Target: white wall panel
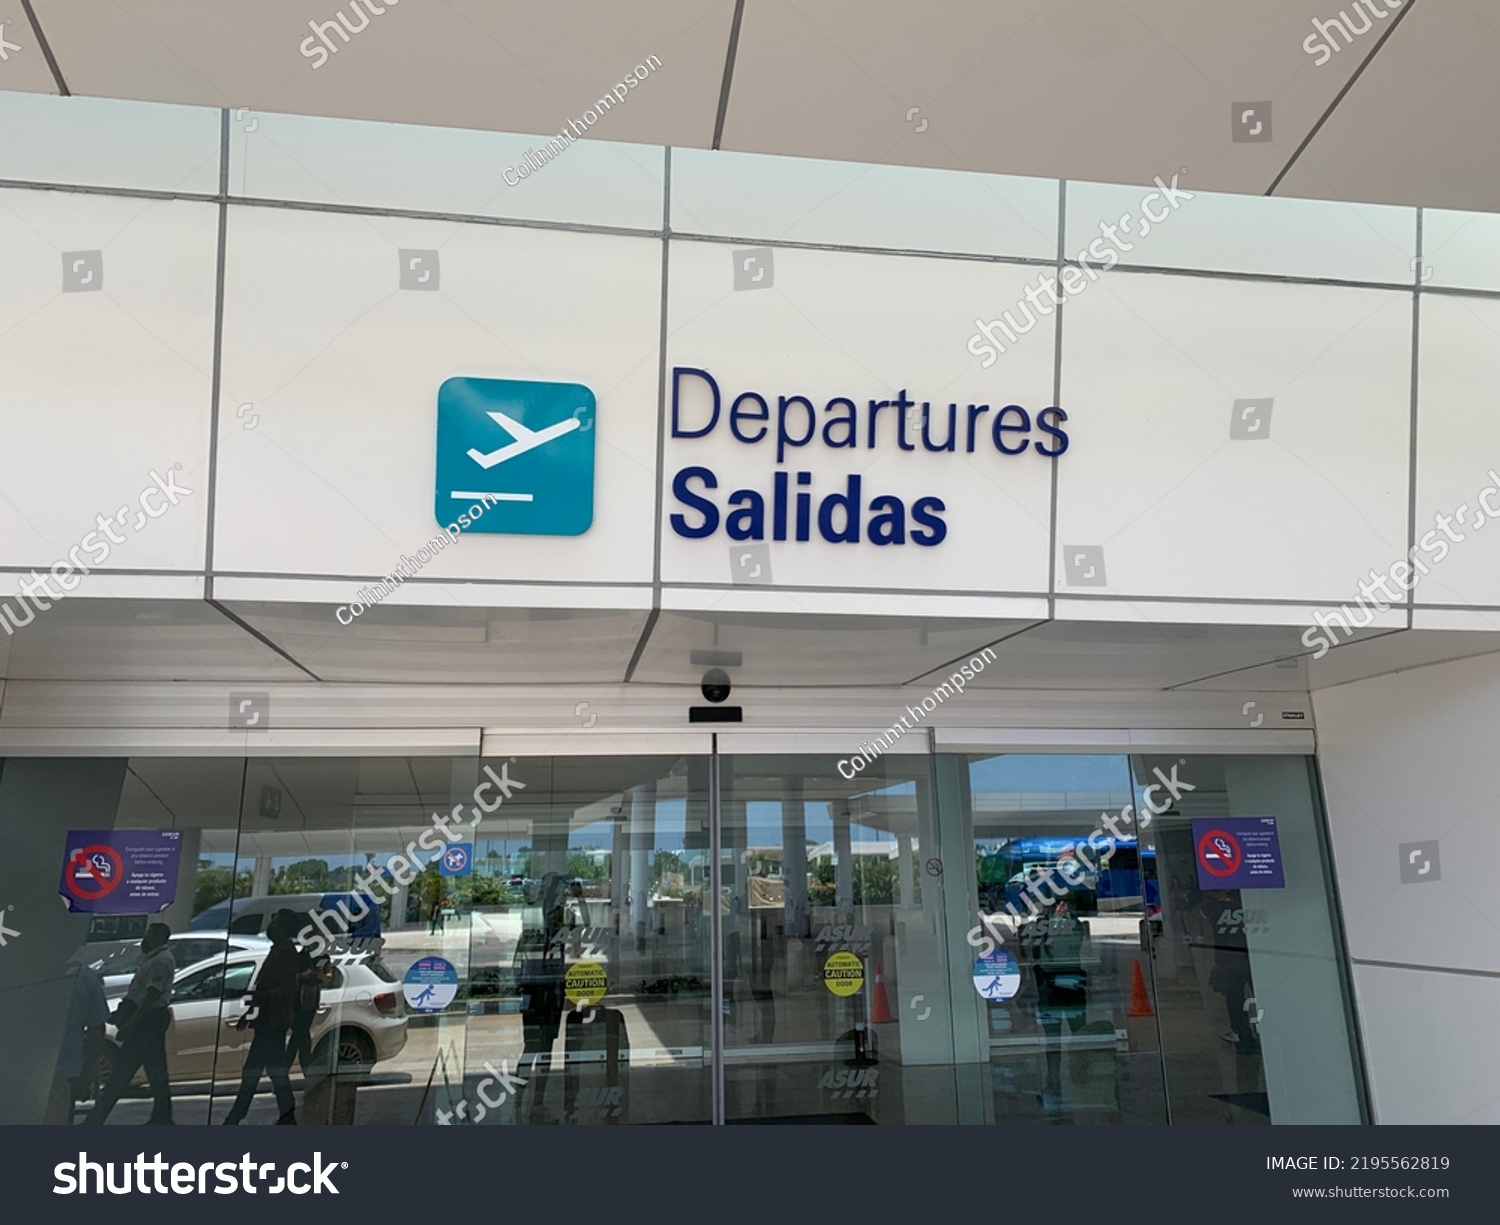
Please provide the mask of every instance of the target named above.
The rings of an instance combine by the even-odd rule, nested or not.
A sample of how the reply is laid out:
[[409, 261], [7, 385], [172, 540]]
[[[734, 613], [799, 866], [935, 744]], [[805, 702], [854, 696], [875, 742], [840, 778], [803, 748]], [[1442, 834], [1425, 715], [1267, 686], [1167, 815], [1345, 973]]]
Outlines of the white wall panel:
[[[908, 509], [923, 496], [938, 496], [946, 505], [947, 538], [936, 546], [827, 542], [813, 523], [810, 541], [766, 541], [772, 578], [779, 585], [1013, 592], [1046, 591], [1050, 461], [1032, 447], [1010, 457], [996, 450], [989, 427], [1002, 407], [1023, 406], [1033, 419], [1051, 403], [1054, 345], [1050, 325], [1038, 327], [1014, 353], [982, 372], [963, 348], [978, 313], [991, 318], [998, 303], [1014, 301], [1033, 272], [1015, 266], [801, 250], [776, 250], [772, 288], [735, 291], [733, 247], [679, 241], [671, 246], [668, 367], [695, 366], [712, 374], [722, 392], [719, 425], [706, 437], [666, 439], [662, 577], [665, 581], [726, 583], [734, 580], [726, 524], [704, 540], [675, 534], [668, 516], [685, 510], [671, 493], [674, 476], [688, 466], [706, 466], [720, 478], [712, 497], [723, 513], [732, 490], [754, 489], [770, 502], [775, 471], [813, 470], [813, 506], [858, 473], [866, 505], [872, 495], [897, 495]], [[830, 398], [846, 395], [858, 406], [859, 447], [828, 447], [821, 434], [776, 462], [778, 398], [803, 395], [816, 407], [818, 429], [846, 408], [825, 411]], [[730, 436], [730, 405], [745, 390], [767, 397], [771, 418], [767, 437], [752, 445]], [[900, 450], [894, 408], [881, 409], [875, 450], [868, 447], [869, 401], [895, 400], [903, 389], [917, 405], [907, 437], [916, 450]], [[683, 428], [699, 428], [709, 420], [710, 397], [699, 379], [684, 380]], [[958, 438], [955, 452], [928, 452], [921, 441], [922, 402], [932, 404], [931, 441], [946, 442], [949, 404], [957, 403]], [[974, 451], [968, 453], [967, 405], [991, 406], [976, 422]], [[1075, 440], [1091, 431], [1094, 423], [1072, 413], [1064, 427]], [[793, 407], [788, 429], [801, 437], [807, 414]], [[1033, 426], [1030, 439], [1055, 443]], [[746, 437], [761, 428], [744, 423]]]
[[1480, 1030], [1500, 1011], [1500, 978], [1458, 975], [1357, 964], [1353, 969], [1357, 1003], [1363, 1023], [1375, 1122], [1382, 1124], [1500, 1124], [1500, 1064], [1490, 1057], [1491, 1044]]
[[[14, 92], [21, 84], [8, 75], [14, 66], [8, 63], [2, 79], [7, 92], [0, 92], [0, 122], [6, 135], [0, 154], [0, 179], [48, 183], [213, 194], [218, 190], [221, 118], [217, 109], [76, 96], [62, 97]], [[40, 54], [27, 57], [40, 68]], [[5, 33], [14, 38], [14, 26]]]
[[[1500, 473], [1500, 416], [1495, 413], [1495, 387], [1500, 384], [1500, 301], [1428, 294], [1422, 298], [1419, 376], [1416, 513], [1418, 539], [1437, 528], [1435, 515], [1453, 516], [1448, 537], [1439, 532], [1432, 543], [1449, 545], [1441, 561], [1434, 560], [1415, 591], [1419, 603], [1500, 604], [1500, 526], [1478, 512], [1480, 493], [1500, 483], [1490, 472]], [[1488, 494], [1487, 504], [1500, 512], [1500, 495]]]
[[[1500, 802], [1493, 771], [1493, 729], [1500, 716], [1500, 657], [1491, 655], [1425, 667], [1313, 692], [1331, 824], [1352, 955], [1366, 959], [1500, 972], [1500, 944], [1495, 937], [1499, 921], [1490, 868], [1500, 857]], [[1433, 840], [1440, 841], [1439, 881], [1401, 885], [1398, 847]]]
[[[524, 160], [528, 152], [544, 148], [556, 134], [532, 135], [352, 121], [284, 114], [257, 114], [233, 124], [230, 143], [230, 190], [237, 195], [330, 204], [652, 229], [661, 227], [664, 153], [660, 147], [622, 144], [592, 139], [574, 142], [534, 172]], [[517, 165], [526, 165], [527, 177], [522, 180]]]
[[816, 160], [720, 151], [673, 149], [671, 227], [676, 232], [719, 235], [772, 242], [785, 241], [1051, 258], [1056, 254], [1058, 183], [1052, 180], [969, 173], [904, 166]]
[[[207, 485], [217, 212], [211, 204], [11, 189], [0, 191], [0, 251], [4, 251], [4, 278], [0, 296], [0, 401], [5, 413], [5, 445], [0, 451], [0, 563], [49, 568], [92, 532], [110, 551], [94, 564], [114, 569], [202, 570], [209, 497]], [[139, 509], [139, 496], [180, 462], [174, 483], [192, 491], [152, 520]], [[97, 515], [116, 518], [123, 508], [112, 543], [98, 533]], [[77, 290], [65, 292], [65, 253], [80, 253], [66, 261]]]
[[[1074, 447], [1058, 468], [1058, 591], [1253, 599], [1345, 600], [1371, 567], [1385, 568], [1405, 553], [1410, 405], [1410, 297], [1396, 292], [1131, 275], [1102, 280], [1066, 307], [1062, 400], [1077, 428]], [[1102, 546], [1107, 586], [1077, 586], [1066, 565], [1079, 546]], [[1262, 437], [1231, 438], [1236, 399], [1271, 399]]]
[[[1159, 188], [1072, 182], [1068, 183], [1066, 256], [1075, 258], [1103, 234], [1101, 223], [1117, 226], [1118, 260], [1124, 264], [1407, 284], [1414, 282], [1416, 209], [1377, 205], [1191, 191], [1173, 210]], [[1186, 175], [1177, 182], [1179, 191], [1186, 192], [1190, 184]], [[1143, 206], [1153, 214], [1166, 219], [1154, 223], [1143, 214]], [[1168, 172], [1161, 177], [1169, 186], [1174, 176]]]
[[[650, 581], [651, 569], [661, 245], [642, 239], [236, 207], [230, 214], [216, 567], [229, 571], [372, 576], [385, 574], [440, 530], [433, 511], [437, 391], [447, 377], [464, 376], [584, 383], [598, 398], [595, 512], [592, 528], [576, 537], [467, 534], [422, 569], [425, 578], [573, 579], [596, 582]], [[439, 250], [439, 290], [432, 292], [398, 289], [399, 249]], [[257, 428], [244, 430], [236, 405], [251, 402]]]

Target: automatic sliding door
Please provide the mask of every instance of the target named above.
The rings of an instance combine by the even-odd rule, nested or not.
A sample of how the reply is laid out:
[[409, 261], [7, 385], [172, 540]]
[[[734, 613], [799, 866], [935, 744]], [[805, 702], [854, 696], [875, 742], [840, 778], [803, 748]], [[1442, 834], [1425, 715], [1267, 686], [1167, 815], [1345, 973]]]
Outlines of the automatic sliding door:
[[1156, 1024], [1146, 987], [1141, 946], [1143, 921], [1156, 909], [1151, 887], [1142, 872], [1128, 761], [1123, 755], [1000, 755], [966, 760], [976, 928], [964, 937], [970, 946], [972, 991], [957, 990], [978, 1010], [989, 1122], [1104, 1123], [1165, 1121]]
[[940, 889], [924, 886], [922, 859], [937, 843], [928, 757], [884, 756], [850, 780], [831, 756], [735, 755], [721, 758], [720, 918], [722, 934], [725, 1119], [730, 1122], [951, 1122], [955, 1120], [951, 1032], [945, 1021], [946, 976]]

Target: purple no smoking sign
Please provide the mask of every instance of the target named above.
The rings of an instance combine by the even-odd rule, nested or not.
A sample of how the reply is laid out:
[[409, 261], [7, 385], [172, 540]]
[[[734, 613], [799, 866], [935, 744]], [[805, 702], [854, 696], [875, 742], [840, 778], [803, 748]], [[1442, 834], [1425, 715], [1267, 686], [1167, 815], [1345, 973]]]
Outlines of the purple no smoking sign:
[[1214, 817], [1191, 819], [1191, 828], [1199, 889], [1212, 890], [1284, 887], [1284, 874], [1275, 817]]

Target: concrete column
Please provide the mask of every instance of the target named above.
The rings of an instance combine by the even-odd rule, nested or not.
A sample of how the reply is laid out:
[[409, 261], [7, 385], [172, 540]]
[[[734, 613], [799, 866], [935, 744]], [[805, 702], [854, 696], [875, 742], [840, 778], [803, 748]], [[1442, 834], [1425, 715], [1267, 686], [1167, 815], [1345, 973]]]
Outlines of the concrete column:
[[901, 909], [910, 909], [914, 907], [915, 891], [913, 857], [910, 832], [910, 828], [904, 820], [893, 821], [898, 847], [897, 865], [898, 869], [898, 904]]
[[125, 759], [12, 759], [4, 761], [0, 782], [0, 916], [13, 932], [0, 956], [0, 1125], [42, 1123], [45, 1113], [74, 984], [70, 958], [86, 944], [90, 915], [66, 911], [57, 891], [69, 829], [113, 830], [127, 764]]
[[259, 897], [268, 895], [272, 864], [271, 856], [256, 856], [252, 872], [252, 879], [251, 896]]
[[638, 948], [647, 935], [651, 863], [655, 839], [655, 812], [657, 785], [655, 780], [632, 789], [630, 815], [630, 926]]
[[403, 930], [406, 924], [405, 916], [407, 911], [409, 892], [409, 886], [403, 885], [398, 885], [397, 890], [392, 896], [391, 903], [391, 917], [388, 927], [389, 931], [398, 931]]
[[851, 817], [847, 808], [835, 805], [832, 810], [833, 840], [836, 861], [835, 870], [835, 907], [842, 911], [853, 907], [853, 858], [851, 846]]
[[626, 906], [626, 898], [630, 880], [630, 854], [629, 833], [632, 816], [634, 789], [624, 797], [623, 811], [612, 822], [610, 897], [610, 909], [605, 921], [611, 933], [614, 955], [618, 957], [621, 937], [628, 928], [628, 912]]
[[803, 780], [801, 776], [788, 774], [784, 779], [781, 807], [783, 863], [785, 886], [785, 928], [787, 937], [793, 939], [808, 935], [808, 868], [806, 838], [805, 805], [803, 797]]

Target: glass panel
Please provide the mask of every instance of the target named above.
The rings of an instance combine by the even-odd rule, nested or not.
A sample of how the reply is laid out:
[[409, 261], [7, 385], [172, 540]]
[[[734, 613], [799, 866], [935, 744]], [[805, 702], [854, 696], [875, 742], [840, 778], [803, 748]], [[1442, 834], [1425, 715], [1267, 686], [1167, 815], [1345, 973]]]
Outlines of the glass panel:
[[0, 124], [7, 134], [0, 163], [0, 179], [45, 183], [214, 194], [218, 190], [221, 117], [217, 109], [111, 99], [0, 91]]
[[[458, 912], [472, 911], [476, 925], [469, 1023], [470, 1050], [463, 1090], [474, 1122], [585, 1125], [710, 1121], [711, 1116], [710, 929], [703, 902], [708, 869], [707, 761], [695, 758], [610, 757], [511, 760], [508, 775], [526, 786], [494, 818], [487, 818], [476, 842], [471, 901], [457, 894]], [[520, 1080], [509, 1092], [497, 1068]]]
[[[1147, 937], [1172, 1123], [1357, 1123], [1361, 1119], [1353, 1056], [1309, 758], [1247, 757], [1133, 758], [1136, 803], [1143, 814], [1148, 803], [1165, 810], [1147, 823], [1145, 860], [1159, 880], [1160, 907]], [[1274, 829], [1275, 848], [1266, 844], [1266, 831]]]
[[1423, 211], [1423, 238], [1424, 262], [1431, 270], [1429, 284], [1439, 286], [1500, 291], [1500, 216], [1490, 213], [1471, 213], [1429, 209]]
[[929, 764], [924, 756], [881, 757], [852, 781], [839, 772], [834, 757], [742, 755], [723, 759], [720, 901], [724, 987], [725, 1120], [732, 1122], [949, 1123], [956, 1121], [951, 1032], [945, 1023], [946, 961], [941, 939], [941, 889], [926, 887], [920, 862], [937, 844]]
[[[225, 936], [190, 927], [192, 915], [219, 902], [228, 891], [229, 859], [214, 848], [232, 850], [244, 767], [239, 759], [8, 759], [0, 776], [0, 831], [7, 847], [7, 921], [25, 935], [6, 947], [0, 971], [0, 1121], [141, 1123], [153, 1117], [184, 1123], [207, 1122], [219, 1027], [222, 968], [208, 959], [224, 956]], [[174, 979], [180, 987], [199, 986], [207, 995], [178, 1004], [173, 998]], [[143, 940], [150, 942], [155, 955], [143, 955]]]
[[[1393, 206], [1191, 191], [1186, 174], [1177, 180], [1177, 190], [1164, 192], [1152, 185], [1127, 186], [1069, 181], [1067, 192], [1067, 257], [1112, 266], [1116, 260], [1125, 264], [1408, 284], [1413, 282], [1417, 210]], [[1170, 188], [1175, 177], [1169, 172], [1161, 177]]]
[[972, 880], [980, 924], [970, 935], [972, 993], [955, 982], [955, 992], [977, 1009], [986, 1073], [985, 1122], [1156, 1123], [1165, 1121], [1156, 1032], [1145, 997], [1140, 948], [1141, 923], [1155, 906], [1154, 892], [1142, 878], [1140, 850], [1130, 808], [1132, 801], [1129, 767], [1125, 756], [1007, 755], [967, 759], [965, 808], [971, 828]]
[[592, 139], [569, 143], [552, 135], [531, 135], [266, 113], [233, 124], [230, 142], [230, 191], [248, 197], [553, 222], [660, 229], [663, 213], [664, 150], [657, 146], [623, 144]]
[[672, 228], [678, 232], [721, 235], [749, 240], [835, 243], [845, 245], [1055, 258], [1059, 183], [1052, 180], [890, 165], [866, 164], [674, 147], [672, 167]]

